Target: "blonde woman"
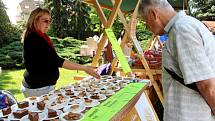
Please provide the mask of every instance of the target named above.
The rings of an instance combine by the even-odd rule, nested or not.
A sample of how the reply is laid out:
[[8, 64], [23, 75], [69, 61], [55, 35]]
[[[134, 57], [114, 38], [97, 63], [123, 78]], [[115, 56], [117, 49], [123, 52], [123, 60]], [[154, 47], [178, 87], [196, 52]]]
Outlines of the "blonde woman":
[[22, 82], [22, 93], [23, 91], [25, 97], [34, 96], [39, 96], [48, 93], [53, 90], [56, 83], [59, 77], [59, 67], [62, 67], [66, 69], [73, 70], [79, 70], [84, 71], [88, 74], [98, 78], [100, 77], [92, 68], [80, 65], [64, 59], [58, 56], [52, 43], [50, 39], [47, 35], [46, 33], [48, 30], [51, 23], [51, 18], [50, 13], [47, 9], [43, 9], [39, 7], [32, 11], [29, 18], [27, 22], [26, 30], [24, 34], [24, 38], [23, 43], [24, 41], [23, 51], [24, 65], [25, 63], [26, 70], [24, 74], [24, 78]]

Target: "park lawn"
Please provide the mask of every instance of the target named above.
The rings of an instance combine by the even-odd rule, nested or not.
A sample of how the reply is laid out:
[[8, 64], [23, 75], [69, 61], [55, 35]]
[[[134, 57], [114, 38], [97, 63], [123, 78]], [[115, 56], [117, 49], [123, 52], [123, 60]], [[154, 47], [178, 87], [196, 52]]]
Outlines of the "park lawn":
[[[0, 90], [7, 90], [11, 92], [19, 101], [23, 99], [24, 99], [24, 97], [21, 91], [21, 84], [23, 77], [24, 70], [3, 70], [3, 71], [0, 75]], [[73, 79], [74, 76], [87, 76], [87, 74], [85, 72], [73, 70], [60, 69], [60, 78], [59, 78], [55, 89], [57, 89], [61, 87], [66, 86], [70, 84], [76, 82]]]

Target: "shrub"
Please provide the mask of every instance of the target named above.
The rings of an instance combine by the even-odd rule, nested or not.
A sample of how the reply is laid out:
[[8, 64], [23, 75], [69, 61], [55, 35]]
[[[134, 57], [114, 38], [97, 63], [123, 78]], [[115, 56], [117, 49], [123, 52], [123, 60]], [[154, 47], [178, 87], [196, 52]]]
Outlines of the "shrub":
[[[82, 64], [89, 63], [92, 59], [89, 57], [81, 57], [79, 56], [80, 50], [80, 46], [84, 44], [86, 42], [79, 40], [75, 39], [71, 37], [68, 37], [63, 39], [59, 39], [52, 37], [51, 38], [57, 52], [61, 57], [72, 61], [78, 63]], [[0, 67], [2, 67], [4, 69], [20, 68], [24, 68], [24, 66], [22, 62], [22, 44], [20, 40], [19, 41], [15, 41], [1, 48], [0, 49]]]
[[16, 41], [9, 44], [10, 45], [4, 46], [4, 47], [0, 49], [0, 66], [4, 69], [20, 68], [23, 68], [22, 59], [22, 45], [20, 41]]
[[84, 44], [86, 42], [84, 41], [78, 40], [71, 37], [67, 37], [63, 39], [59, 39], [52, 37], [51, 39], [54, 44], [55, 44], [55, 48], [57, 51], [60, 57], [61, 56], [63, 58], [67, 59], [73, 62], [79, 63], [80, 64], [84, 64], [88, 63], [92, 61], [91, 57], [80, 57], [80, 46]]

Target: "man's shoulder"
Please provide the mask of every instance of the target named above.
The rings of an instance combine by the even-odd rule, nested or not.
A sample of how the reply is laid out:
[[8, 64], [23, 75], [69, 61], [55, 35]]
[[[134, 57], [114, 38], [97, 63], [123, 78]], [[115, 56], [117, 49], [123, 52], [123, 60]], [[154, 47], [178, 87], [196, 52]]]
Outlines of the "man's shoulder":
[[176, 28], [174, 29], [179, 31], [183, 30], [186, 30], [190, 32], [198, 30], [201, 30], [205, 28], [203, 23], [195, 18], [187, 15], [183, 15], [183, 17], [180, 17], [175, 23], [173, 27], [174, 28]]
[[189, 24], [199, 23], [200, 21], [193, 17], [187, 15], [183, 15], [177, 19], [175, 23], [175, 25], [179, 25], [178, 26], [180, 25]]

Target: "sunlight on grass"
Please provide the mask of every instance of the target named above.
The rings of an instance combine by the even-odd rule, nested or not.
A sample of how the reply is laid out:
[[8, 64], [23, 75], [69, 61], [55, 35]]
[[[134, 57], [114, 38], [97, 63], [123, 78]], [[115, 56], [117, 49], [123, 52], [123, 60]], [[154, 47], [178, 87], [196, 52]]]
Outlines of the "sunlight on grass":
[[57, 83], [56, 88], [57, 89], [61, 87], [66, 86], [70, 84], [75, 83], [75, 81], [73, 79], [74, 76], [87, 76], [87, 74], [85, 72], [73, 70], [71, 71], [72, 70], [60, 69], [60, 78], [59, 78]]
[[[3, 70], [3, 71], [0, 75], [0, 89], [3, 90], [7, 90], [11, 92], [17, 99], [18, 100], [22, 100], [24, 97], [21, 91], [21, 84], [23, 77], [24, 70]], [[60, 88], [61, 87], [66, 86], [70, 84], [76, 82], [73, 79], [74, 76], [86, 76], [88, 75], [84, 72], [73, 70], [60, 69], [60, 77], [56, 85], [56, 89]]]

